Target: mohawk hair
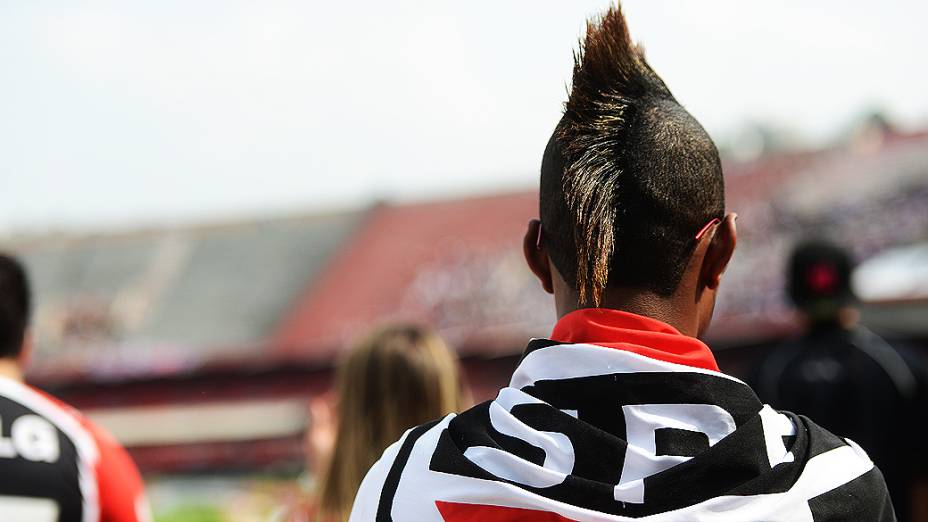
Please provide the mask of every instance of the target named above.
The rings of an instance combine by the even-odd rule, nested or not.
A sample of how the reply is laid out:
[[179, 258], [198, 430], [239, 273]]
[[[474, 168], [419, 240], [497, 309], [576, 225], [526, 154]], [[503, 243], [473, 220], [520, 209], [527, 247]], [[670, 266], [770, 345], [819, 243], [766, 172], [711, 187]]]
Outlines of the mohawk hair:
[[622, 10], [618, 6], [587, 22], [587, 33], [575, 55], [572, 83], [563, 116], [545, 151], [541, 183], [541, 216], [550, 257], [567, 282], [575, 282], [581, 306], [590, 303], [598, 307], [609, 282], [647, 288], [666, 296], [674, 293], [690, 256], [696, 232], [703, 223], [724, 213], [724, 191], [718, 150], [698, 122], [682, 108], [646, 60], [642, 47], [633, 44]]

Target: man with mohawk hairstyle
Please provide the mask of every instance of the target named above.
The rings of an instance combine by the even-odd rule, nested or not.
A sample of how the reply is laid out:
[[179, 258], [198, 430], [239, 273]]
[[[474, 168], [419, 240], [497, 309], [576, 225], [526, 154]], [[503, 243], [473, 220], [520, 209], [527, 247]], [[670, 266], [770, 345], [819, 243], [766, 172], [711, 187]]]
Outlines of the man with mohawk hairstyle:
[[764, 405], [746, 384], [719, 371], [710, 349], [697, 338], [709, 327], [719, 283], [736, 246], [735, 213], [725, 213], [723, 177], [717, 149], [702, 127], [677, 101], [646, 61], [642, 49], [634, 45], [619, 7], [588, 23], [586, 35], [575, 58], [572, 86], [565, 110], [544, 152], [540, 185], [540, 220], [531, 220], [522, 243], [527, 263], [546, 291], [553, 294], [558, 320], [550, 339], [531, 340], [508, 386], [492, 401], [411, 430], [387, 450], [362, 483], [350, 521], [448, 521], [789, 521], [896, 520], [882, 475], [859, 446], [825, 431], [808, 419]]

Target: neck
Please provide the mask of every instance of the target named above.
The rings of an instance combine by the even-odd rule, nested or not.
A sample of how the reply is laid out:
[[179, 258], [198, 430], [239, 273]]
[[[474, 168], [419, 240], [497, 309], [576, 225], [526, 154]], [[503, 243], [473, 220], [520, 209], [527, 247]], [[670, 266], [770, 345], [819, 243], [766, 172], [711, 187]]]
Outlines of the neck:
[[[651, 292], [637, 290], [612, 289], [604, 295], [599, 307], [627, 312], [651, 318], [665, 323], [673, 327], [682, 334], [693, 337], [697, 336], [699, 332], [698, 315], [692, 303], [687, 303], [675, 296], [664, 297]], [[592, 307], [591, 306], [575, 306], [559, 307], [559, 318], [577, 309]], [[568, 303], [576, 303], [577, 299], [574, 295], [572, 300], [568, 299]]]
[[16, 360], [9, 358], [0, 358], [0, 377], [5, 377], [15, 381], [21, 382], [24, 380], [22, 370], [20, 366]]

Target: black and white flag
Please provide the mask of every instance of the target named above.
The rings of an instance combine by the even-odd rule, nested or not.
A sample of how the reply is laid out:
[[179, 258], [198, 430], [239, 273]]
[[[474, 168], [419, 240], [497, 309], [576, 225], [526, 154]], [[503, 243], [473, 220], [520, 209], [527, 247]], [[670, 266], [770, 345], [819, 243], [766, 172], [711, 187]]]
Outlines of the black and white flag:
[[530, 344], [508, 387], [501, 390], [495, 400], [409, 431], [385, 452], [363, 481], [350, 521], [627, 521], [757, 521], [896, 520], [883, 478], [863, 450], [851, 441], [834, 436], [805, 418], [764, 406], [745, 383], [719, 372], [657, 360], [636, 353], [589, 344], [562, 344], [538, 339]]

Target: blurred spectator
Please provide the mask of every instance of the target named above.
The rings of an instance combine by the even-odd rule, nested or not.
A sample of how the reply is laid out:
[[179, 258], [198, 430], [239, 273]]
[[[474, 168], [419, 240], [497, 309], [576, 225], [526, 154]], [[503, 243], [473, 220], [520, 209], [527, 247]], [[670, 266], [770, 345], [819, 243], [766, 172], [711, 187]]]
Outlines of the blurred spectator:
[[309, 414], [310, 424], [306, 432], [304, 443], [306, 475], [309, 480], [315, 479], [327, 466], [333, 450], [337, 434], [337, 427], [331, 392], [321, 396], [313, 397], [309, 404]]
[[387, 447], [395, 441], [408, 429], [452, 412], [460, 411], [464, 405], [456, 357], [437, 334], [418, 326], [396, 325], [377, 330], [355, 347], [341, 365], [336, 378], [337, 406], [337, 421], [331, 455], [328, 459], [323, 456], [325, 443], [333, 438], [326, 435], [330, 426], [321, 418], [313, 418], [313, 432], [308, 436], [308, 444], [323, 470], [318, 491], [318, 520], [339, 521], [347, 520], [357, 490], [365, 474]]
[[[788, 290], [790, 297], [805, 321], [805, 333], [775, 350], [762, 364], [758, 371], [756, 390], [762, 399], [778, 409], [785, 409], [809, 416], [829, 430], [859, 443], [883, 472], [900, 520], [926, 520], [913, 515], [909, 490], [926, 475], [927, 453], [918, 440], [926, 429], [925, 366], [914, 355], [894, 348], [877, 335], [857, 323], [859, 315], [855, 307], [856, 298], [850, 284], [853, 265], [850, 254], [843, 249], [826, 241], [812, 240], [798, 245], [793, 252], [788, 269]], [[919, 493], [918, 500], [925, 500]]]
[[72, 408], [24, 384], [23, 373], [32, 345], [28, 326], [31, 309], [31, 294], [26, 272], [19, 262], [11, 257], [0, 255], [0, 418], [5, 431], [0, 434], [0, 520], [15, 522], [45, 522], [75, 520], [110, 522], [132, 522], [150, 519], [139, 472], [126, 452], [115, 440]]

